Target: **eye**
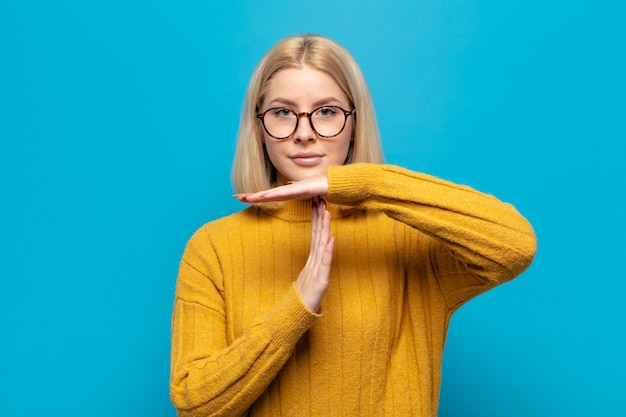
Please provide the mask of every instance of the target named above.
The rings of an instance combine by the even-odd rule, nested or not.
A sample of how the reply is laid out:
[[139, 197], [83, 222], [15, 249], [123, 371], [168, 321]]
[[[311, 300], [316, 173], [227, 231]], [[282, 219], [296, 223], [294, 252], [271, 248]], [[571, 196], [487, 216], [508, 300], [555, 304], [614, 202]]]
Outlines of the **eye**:
[[295, 114], [291, 109], [285, 108], [276, 108], [271, 111], [272, 116], [279, 118], [289, 118], [294, 116]]
[[337, 107], [331, 106], [327, 106], [319, 108], [315, 111], [315, 115], [319, 117], [330, 118], [335, 116], [339, 114], [339, 110]]

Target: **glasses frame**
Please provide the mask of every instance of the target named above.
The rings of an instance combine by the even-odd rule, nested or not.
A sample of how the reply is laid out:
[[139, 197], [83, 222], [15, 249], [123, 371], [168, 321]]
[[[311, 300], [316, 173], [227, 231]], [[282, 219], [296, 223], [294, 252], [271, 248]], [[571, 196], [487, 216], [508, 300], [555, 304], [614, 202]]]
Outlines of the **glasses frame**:
[[[328, 139], [336, 137], [342, 133], [346, 126], [348, 117], [352, 115], [356, 115], [356, 108], [348, 111], [339, 106], [329, 105], [324, 106], [321, 106], [314, 109], [310, 112], [302, 112], [298, 113], [287, 107], [281, 106], [271, 108], [257, 114], [256, 117], [261, 120], [261, 123], [266, 133], [271, 137], [277, 140], [284, 140], [291, 139], [295, 134], [298, 128], [300, 119], [306, 116], [312, 129], [316, 135], [322, 138]], [[315, 128], [311, 118], [315, 112], [324, 108], [335, 108], [341, 110], [344, 116], [344, 121], [342, 127], [338, 133], [330, 136], [326, 136], [319, 133]], [[295, 113], [296, 117], [296, 123], [293, 131], [288, 136], [282, 137], [273, 136], [266, 127], [264, 117], [269, 112], [278, 109], [287, 109]]]

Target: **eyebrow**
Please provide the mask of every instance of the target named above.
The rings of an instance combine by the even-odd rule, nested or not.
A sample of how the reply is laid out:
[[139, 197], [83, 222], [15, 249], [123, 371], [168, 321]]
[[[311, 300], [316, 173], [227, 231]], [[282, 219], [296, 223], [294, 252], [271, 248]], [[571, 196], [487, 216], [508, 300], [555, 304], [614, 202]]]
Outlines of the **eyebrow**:
[[[329, 105], [343, 105], [340, 100], [332, 96], [315, 101], [312, 105], [314, 109], [320, 106]], [[268, 102], [268, 106], [275, 104], [280, 104], [293, 107], [298, 107], [297, 103], [289, 99], [281, 97], [278, 97]]]

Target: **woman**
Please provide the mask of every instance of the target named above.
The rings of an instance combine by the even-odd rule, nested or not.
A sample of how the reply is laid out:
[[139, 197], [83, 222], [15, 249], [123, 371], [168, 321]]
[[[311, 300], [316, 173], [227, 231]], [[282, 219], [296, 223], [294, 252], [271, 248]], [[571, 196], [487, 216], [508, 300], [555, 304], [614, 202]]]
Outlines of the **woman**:
[[245, 100], [233, 172], [237, 198], [252, 205], [243, 211], [206, 224], [191, 237], [180, 265], [173, 316], [171, 398], [180, 416], [336, 416], [394, 415], [407, 416], [433, 416], [437, 413], [443, 349], [447, 327], [452, 313], [467, 300], [518, 275], [528, 267], [535, 254], [536, 242], [532, 227], [512, 206], [467, 187], [383, 163], [372, 102], [360, 69], [347, 51], [328, 38], [307, 35], [287, 38], [273, 47], [256, 67]]

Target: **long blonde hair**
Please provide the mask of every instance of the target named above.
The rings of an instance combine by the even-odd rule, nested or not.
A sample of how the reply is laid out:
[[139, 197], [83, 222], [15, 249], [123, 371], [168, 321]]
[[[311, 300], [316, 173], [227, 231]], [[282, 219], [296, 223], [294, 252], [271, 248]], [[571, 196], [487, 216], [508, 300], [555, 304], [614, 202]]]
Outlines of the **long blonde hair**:
[[288, 37], [275, 44], [259, 62], [250, 80], [243, 106], [232, 172], [234, 191], [239, 193], [260, 191], [270, 188], [275, 178], [275, 170], [267, 154], [262, 140], [263, 132], [259, 120], [256, 116], [264, 99], [269, 81], [279, 71], [290, 68], [301, 68], [305, 65], [325, 72], [331, 75], [350, 100], [350, 104], [356, 109], [356, 121], [353, 133], [353, 141], [345, 164], [358, 162], [383, 163], [383, 154], [372, 99], [364, 77], [357, 63], [348, 51], [336, 42], [323, 36], [309, 34]]

